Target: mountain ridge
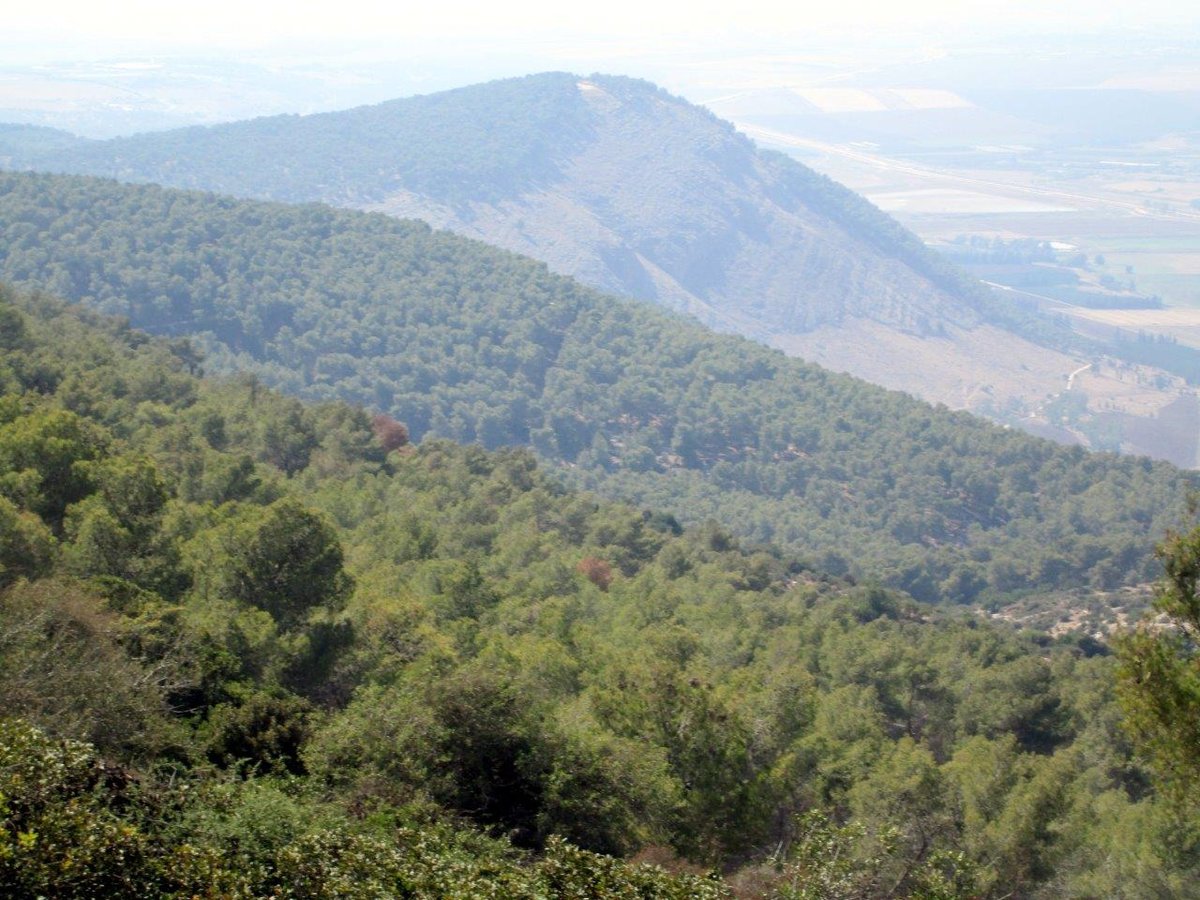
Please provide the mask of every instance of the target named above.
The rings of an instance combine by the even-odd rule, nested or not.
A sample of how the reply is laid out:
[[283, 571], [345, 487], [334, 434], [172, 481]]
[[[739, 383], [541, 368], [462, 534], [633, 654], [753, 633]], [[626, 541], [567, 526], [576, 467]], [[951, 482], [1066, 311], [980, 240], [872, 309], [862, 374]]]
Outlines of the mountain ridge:
[[[761, 149], [714, 114], [637, 78], [559, 72], [503, 80], [336, 112], [278, 116], [100, 141], [68, 142], [62, 135], [26, 134], [27, 153], [8, 153], [10, 167], [91, 174], [287, 202], [320, 202], [414, 218], [544, 261], [553, 270], [605, 291], [656, 302], [721, 331], [741, 334], [834, 369], [1071, 443], [1156, 456], [1187, 467], [1197, 464], [1199, 436], [1175, 419], [1165, 435], [1157, 412], [1189, 393], [1170, 379], [1144, 405], [1127, 405], [1119, 363], [1088, 381], [1097, 410], [1108, 400], [1124, 404], [1120, 413], [1082, 426], [1040, 427], [1038, 413], [1049, 397], [1063, 396], [1067, 375], [1104, 352], [1060, 321], [972, 279], [869, 202], [784, 155]], [[1159, 383], [1160, 372], [1146, 372], [1147, 383]]]
[[1035, 590], [1113, 586], [1144, 581], [1153, 572], [1152, 543], [1177, 520], [1195, 477], [1167, 465], [1068, 450], [815, 367], [740, 337], [718, 335], [648, 304], [604, 296], [529, 260], [419, 223], [311, 204], [291, 206], [72, 176], [0, 173], [0, 275], [24, 288], [48, 290], [174, 337], [197, 335], [215, 371], [255, 373], [272, 385], [313, 400], [347, 399], [406, 420], [415, 436], [435, 435], [492, 446], [531, 444], [565, 482], [675, 513], [693, 524], [714, 517], [740, 536], [776, 542], [835, 571], [879, 578], [922, 598], [967, 601]]
[[931, 252], [914, 236], [858, 196], [780, 154], [759, 150], [729, 124], [647, 82], [615, 76], [544, 73], [331, 113], [278, 116], [101, 141], [25, 159], [25, 165], [284, 201], [319, 201], [419, 218], [537, 258], [596, 287], [690, 312], [709, 324], [763, 339], [853, 317], [869, 317], [913, 333], [936, 333], [947, 325], [969, 327], [986, 318], [1013, 317], [988, 293]]

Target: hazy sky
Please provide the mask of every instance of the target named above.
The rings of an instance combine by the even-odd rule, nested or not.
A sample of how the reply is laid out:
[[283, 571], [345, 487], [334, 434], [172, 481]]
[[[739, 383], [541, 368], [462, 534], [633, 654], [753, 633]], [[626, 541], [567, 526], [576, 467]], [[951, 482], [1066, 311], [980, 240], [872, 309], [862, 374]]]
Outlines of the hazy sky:
[[936, 36], [960, 32], [1088, 30], [1195, 24], [1194, 5], [1166, 0], [1143, 0], [1137, 3], [1098, 3], [1093, 0], [908, 0], [840, 0], [836, 2], [773, 2], [605, 0], [596, 3], [537, 0], [466, 2], [459, 0], [369, 2], [365, 0], [313, 3], [248, 0], [205, 0], [198, 2], [123, 0], [108, 3], [50, 1], [9, 5], [5, 13], [5, 46], [20, 46], [24, 54], [61, 53], [70, 46], [84, 53], [108, 47], [258, 48], [298, 41], [416, 41], [464, 39], [535, 41], [623, 40], [636, 52], [651, 41], [720, 43], [726, 40], [737, 43], [812, 38], [815, 32], [839, 32], [846, 37], [895, 34]]
[[46, 124], [94, 136], [276, 113], [336, 109], [538, 71], [604, 72], [645, 78], [701, 104], [756, 88], [860, 85], [900, 87], [984, 85], [1095, 86], [1116, 77], [1159, 78], [1171, 89], [1200, 83], [1200, 17], [1175, 0], [1141, 0], [1137, 3], [1089, 0], [689, 0], [487, 0], [392, 0], [388, 2], [277, 0], [43, 0], [8, 4], [0, 31], [0, 107], [4, 120]]

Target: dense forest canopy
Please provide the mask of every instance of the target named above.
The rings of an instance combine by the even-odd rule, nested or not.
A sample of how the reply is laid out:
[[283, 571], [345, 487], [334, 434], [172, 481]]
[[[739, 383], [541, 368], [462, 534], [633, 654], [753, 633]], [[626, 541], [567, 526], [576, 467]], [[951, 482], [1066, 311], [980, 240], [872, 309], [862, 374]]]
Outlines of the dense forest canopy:
[[75, 177], [0, 173], [0, 275], [23, 287], [48, 290], [164, 335], [198, 337], [211, 372], [250, 372], [291, 394], [314, 400], [346, 399], [404, 421], [415, 439], [436, 436], [493, 447], [528, 445], [565, 482], [671, 512], [687, 524], [713, 519], [741, 538], [774, 543], [831, 571], [873, 577], [922, 599], [974, 602], [1042, 589], [1108, 589], [1154, 577], [1153, 543], [1179, 517], [1196, 478], [1169, 465], [1063, 448], [837, 375], [738, 338], [719, 336], [651, 307], [598, 294], [531, 261], [415, 223], [314, 205], [287, 206]]
[[1100, 646], [1002, 631], [967, 611], [927, 608], [900, 594], [821, 573], [776, 549], [745, 547], [716, 523], [685, 531], [672, 517], [563, 490], [524, 449], [492, 451], [429, 437], [414, 446], [396, 420], [335, 401], [305, 405], [245, 375], [218, 382], [197, 379], [195, 349], [47, 299], [0, 290], [0, 878], [13, 896], [298, 897], [1011, 897], [1182, 896], [1200, 873], [1187, 801], [1159, 798], [1119, 728], [1111, 660]]

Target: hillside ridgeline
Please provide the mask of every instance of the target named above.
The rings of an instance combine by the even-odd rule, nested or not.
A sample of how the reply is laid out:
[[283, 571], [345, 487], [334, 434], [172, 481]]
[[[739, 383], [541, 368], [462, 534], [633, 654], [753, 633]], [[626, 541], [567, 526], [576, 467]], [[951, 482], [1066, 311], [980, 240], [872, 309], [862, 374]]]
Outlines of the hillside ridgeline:
[[553, 269], [601, 289], [687, 311], [711, 326], [769, 341], [862, 319], [908, 334], [937, 339], [990, 322], [1036, 341], [1070, 342], [1070, 330], [1012, 307], [923, 245], [922, 241], [861, 197], [781, 154], [759, 150], [728, 123], [645, 82], [621, 77], [545, 73], [342, 111], [304, 116], [286, 115], [57, 147], [50, 141], [13, 155], [11, 164], [291, 202], [318, 201], [416, 218], [546, 261]]
[[404, 420], [415, 437], [439, 436], [486, 446], [531, 445], [563, 481], [671, 512], [688, 524], [713, 519], [739, 537], [775, 543], [832, 571], [879, 579], [920, 599], [978, 603], [1045, 589], [1109, 588], [1146, 581], [1156, 573], [1152, 546], [1179, 518], [1195, 478], [1168, 465], [1063, 448], [822, 370], [745, 340], [721, 336], [643, 304], [603, 296], [526, 259], [416, 223], [325, 207], [261, 203], [76, 177], [4, 173], [0, 178], [0, 275], [24, 287], [48, 290], [169, 336], [197, 335], [213, 372], [254, 372], [267, 383], [312, 400], [347, 399]]

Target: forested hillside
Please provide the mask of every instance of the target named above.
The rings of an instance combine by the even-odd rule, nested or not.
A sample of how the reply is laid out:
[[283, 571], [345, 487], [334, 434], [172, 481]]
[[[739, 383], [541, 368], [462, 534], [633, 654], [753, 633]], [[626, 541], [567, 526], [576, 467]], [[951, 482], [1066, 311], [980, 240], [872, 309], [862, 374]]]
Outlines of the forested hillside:
[[746, 548], [715, 524], [684, 532], [670, 517], [562, 491], [523, 450], [486, 451], [430, 438], [414, 447], [397, 421], [333, 401], [307, 407], [244, 376], [218, 383], [197, 379], [195, 352], [41, 297], [0, 290], [0, 880], [9, 896], [298, 897], [1026, 897], [1183, 896], [1200, 875], [1187, 806], [1157, 797], [1117, 726], [1112, 662], [1099, 647], [1027, 638], [813, 570], [775, 550]]
[[43, 154], [61, 151], [65, 149], [87, 146], [88, 141], [61, 130], [42, 126], [0, 123], [0, 164], [6, 167], [23, 164], [27, 160], [38, 158]]
[[721, 336], [647, 306], [599, 295], [537, 263], [415, 223], [323, 207], [267, 204], [76, 177], [0, 174], [0, 276], [28, 288], [46, 289], [170, 336], [199, 335], [211, 371], [256, 373], [266, 383], [314, 400], [346, 399], [402, 419], [416, 438], [434, 435], [487, 446], [530, 445], [569, 483], [672, 512], [689, 524], [712, 518], [737, 536], [775, 543], [827, 569], [878, 579], [920, 598], [972, 602], [1050, 588], [1111, 588], [1153, 577], [1152, 544], [1179, 519], [1195, 477], [1164, 464], [1062, 448], [807, 365], [745, 340]]
[[993, 321], [1039, 340], [1067, 341], [1069, 332], [1049, 319], [1038, 319], [1036, 327], [864, 199], [783, 155], [763, 152], [711, 114], [642, 81], [616, 77], [545, 73], [332, 113], [272, 117], [57, 147], [50, 141], [13, 155], [11, 165], [106, 176], [287, 202], [318, 201], [415, 217], [532, 256], [595, 287], [688, 311], [712, 326], [766, 339], [863, 318], [918, 335], [946, 335], [948, 330]]

